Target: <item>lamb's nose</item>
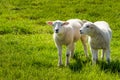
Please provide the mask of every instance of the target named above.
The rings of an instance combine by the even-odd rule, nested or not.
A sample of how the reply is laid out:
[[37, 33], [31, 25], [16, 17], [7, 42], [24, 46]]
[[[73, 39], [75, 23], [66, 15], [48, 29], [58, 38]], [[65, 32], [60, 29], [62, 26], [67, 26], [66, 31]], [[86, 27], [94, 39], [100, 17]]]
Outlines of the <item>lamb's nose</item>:
[[80, 34], [82, 34], [82, 30], [80, 30]]
[[55, 33], [58, 33], [59, 31], [59, 29], [55, 29]]

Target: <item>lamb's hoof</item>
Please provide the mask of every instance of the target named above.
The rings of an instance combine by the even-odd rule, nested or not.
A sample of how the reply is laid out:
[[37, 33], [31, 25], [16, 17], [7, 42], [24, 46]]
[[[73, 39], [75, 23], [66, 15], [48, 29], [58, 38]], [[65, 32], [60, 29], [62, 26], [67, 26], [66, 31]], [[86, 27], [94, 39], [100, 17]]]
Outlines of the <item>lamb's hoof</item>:
[[110, 65], [110, 60], [107, 60], [107, 64]]
[[57, 67], [62, 68], [65, 67], [63, 66], [65, 65], [61, 65]]
[[69, 66], [69, 63], [66, 63], [65, 65], [66, 67]]
[[93, 66], [94, 65], [98, 64], [98, 60], [94, 61], [92, 61]]
[[64, 65], [59, 63], [58, 66], [59, 67], [63, 66]]
[[96, 65], [96, 62], [92, 62], [92, 65]]

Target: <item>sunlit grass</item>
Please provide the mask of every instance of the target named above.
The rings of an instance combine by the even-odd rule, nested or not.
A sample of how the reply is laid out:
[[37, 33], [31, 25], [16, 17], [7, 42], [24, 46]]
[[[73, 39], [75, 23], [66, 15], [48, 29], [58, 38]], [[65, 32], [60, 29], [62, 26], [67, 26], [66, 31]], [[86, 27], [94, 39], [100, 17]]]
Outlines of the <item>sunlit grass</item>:
[[[120, 9], [119, 0], [75, 0], [71, 1], [67, 0], [56, 0], [58, 1], [52, 0], [1, 0], [0, 3], [0, 80], [118, 80], [120, 77], [120, 55], [119, 48], [120, 44], [119, 40], [120, 30], [120, 17], [119, 19], [120, 13]], [[111, 63], [110, 65], [106, 64], [106, 60], [102, 61], [99, 53], [99, 60], [98, 64], [94, 65], [92, 65], [91, 56], [90, 50], [89, 49], [89, 54], [90, 58], [88, 59], [85, 57], [82, 45], [80, 41], [76, 43], [75, 54], [75, 58], [70, 60], [70, 65], [66, 67], [65, 66], [64, 67], [65, 63], [66, 55], [65, 57], [66, 48], [67, 47], [63, 46], [63, 52], [62, 56], [63, 60], [63, 66], [59, 67], [57, 66], [58, 62], [58, 56], [57, 49], [54, 43], [52, 36], [53, 32], [52, 27], [47, 25], [45, 21], [54, 20], [65, 20], [70, 19], [72, 18], [76, 18], [89, 20], [93, 22], [99, 20], [104, 20], [108, 22], [109, 23], [113, 33], [113, 37], [111, 43]]]

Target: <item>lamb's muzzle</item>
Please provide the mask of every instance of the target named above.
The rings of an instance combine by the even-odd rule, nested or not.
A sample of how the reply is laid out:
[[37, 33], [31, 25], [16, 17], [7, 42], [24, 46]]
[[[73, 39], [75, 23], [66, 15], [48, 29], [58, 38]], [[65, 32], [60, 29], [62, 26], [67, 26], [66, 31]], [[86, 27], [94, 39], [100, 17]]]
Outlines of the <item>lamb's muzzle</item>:
[[59, 33], [59, 29], [55, 29], [55, 33]]
[[80, 30], [80, 34], [83, 34], [82, 30]]

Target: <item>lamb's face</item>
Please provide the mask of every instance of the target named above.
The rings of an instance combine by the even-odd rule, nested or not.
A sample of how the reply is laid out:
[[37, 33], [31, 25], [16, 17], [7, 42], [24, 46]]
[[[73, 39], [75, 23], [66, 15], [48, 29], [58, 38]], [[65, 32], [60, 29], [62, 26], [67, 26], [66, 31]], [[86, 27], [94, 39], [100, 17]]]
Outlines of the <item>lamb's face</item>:
[[93, 26], [93, 23], [92, 22], [88, 22], [84, 24], [83, 25], [80, 29], [80, 34], [91, 35]]
[[64, 29], [63, 26], [63, 22], [61, 21], [55, 21], [53, 24], [53, 29], [55, 33], [63, 33]]
[[60, 21], [61, 20], [58, 20], [54, 21], [49, 21], [46, 23], [53, 26], [54, 33], [60, 34], [64, 32], [64, 25], [70, 24], [68, 22]]

